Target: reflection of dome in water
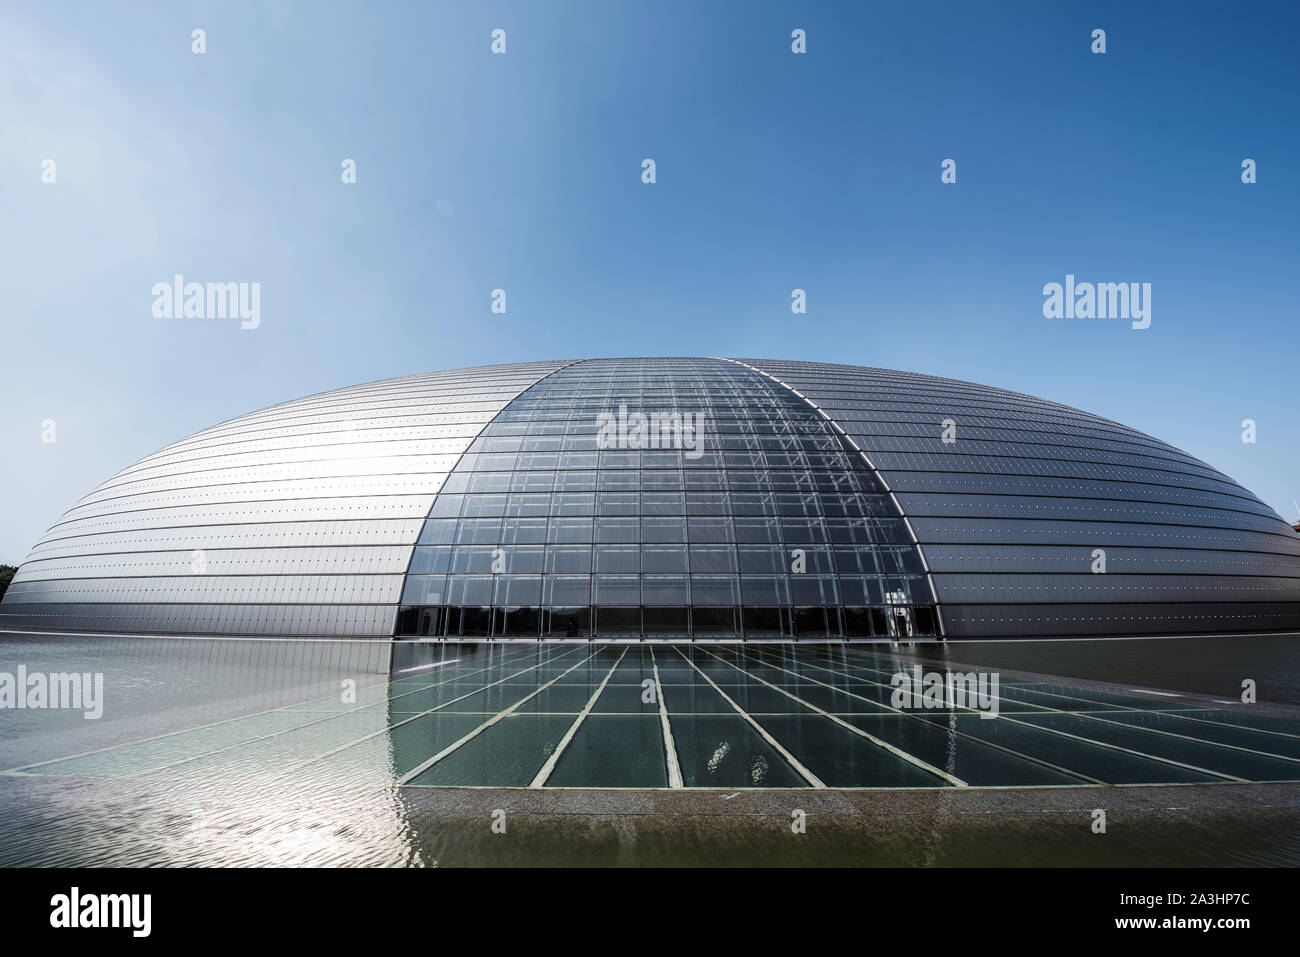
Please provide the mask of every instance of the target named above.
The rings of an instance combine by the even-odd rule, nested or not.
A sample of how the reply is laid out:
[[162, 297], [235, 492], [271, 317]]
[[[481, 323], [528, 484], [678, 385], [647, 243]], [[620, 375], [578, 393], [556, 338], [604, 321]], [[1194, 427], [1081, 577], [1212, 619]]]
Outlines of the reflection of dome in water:
[[131, 465], [83, 498], [35, 545], [0, 606], [0, 625], [10, 628], [184, 634], [657, 638], [863, 638], [1166, 634], [1300, 629], [1300, 539], [1276, 514], [1231, 479], [1172, 447], [1113, 422], [1054, 403], [969, 383], [891, 371], [801, 362], [705, 359], [598, 359], [462, 369], [361, 385], [284, 403], [202, 431]]

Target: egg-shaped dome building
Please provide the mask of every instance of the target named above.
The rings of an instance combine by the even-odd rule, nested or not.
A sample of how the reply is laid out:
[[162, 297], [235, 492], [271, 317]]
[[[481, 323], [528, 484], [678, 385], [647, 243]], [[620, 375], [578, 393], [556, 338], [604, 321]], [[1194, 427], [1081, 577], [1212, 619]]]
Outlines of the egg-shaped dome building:
[[981, 385], [894, 371], [804, 362], [690, 358], [636, 358], [502, 365], [411, 376], [342, 389], [285, 403], [214, 426], [156, 452], [104, 482], [59, 519], [22, 564], [0, 606], [0, 627], [19, 630], [107, 633], [461, 639], [873, 640], [1252, 633], [1300, 630], [1300, 535], [1249, 491], [1195, 458], [1126, 426], [1058, 404]]

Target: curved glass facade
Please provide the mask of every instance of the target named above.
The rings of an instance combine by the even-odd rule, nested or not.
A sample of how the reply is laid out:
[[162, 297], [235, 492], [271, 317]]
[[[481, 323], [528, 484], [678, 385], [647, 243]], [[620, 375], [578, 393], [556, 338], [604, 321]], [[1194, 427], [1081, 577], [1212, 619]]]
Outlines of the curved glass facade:
[[793, 638], [935, 636], [937, 623], [925, 568], [900, 512], [869, 468], [823, 416], [790, 390], [737, 363], [711, 359], [629, 359], [580, 362], [546, 377], [509, 404], [479, 436], [443, 486], [420, 536], [403, 596], [398, 634], [420, 636]]
[[1051, 636], [1300, 631], [1300, 535], [1232, 479], [1165, 443], [1111, 421], [1047, 401], [974, 384], [886, 370], [800, 362], [710, 359], [603, 359], [485, 367], [406, 377], [324, 393], [254, 412], [183, 439], [124, 470], [87, 495], [49, 530], [22, 564], [0, 607], [0, 627], [28, 630], [235, 635], [746, 639]]

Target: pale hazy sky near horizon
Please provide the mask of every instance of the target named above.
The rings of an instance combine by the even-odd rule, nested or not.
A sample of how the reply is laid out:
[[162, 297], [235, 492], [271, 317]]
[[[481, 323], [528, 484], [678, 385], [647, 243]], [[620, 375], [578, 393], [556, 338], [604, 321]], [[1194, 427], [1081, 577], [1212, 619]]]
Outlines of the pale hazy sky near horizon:
[[[1114, 3], [870, 4], [575, 2], [325, 3], [6, 3], [0, 13], [4, 293], [0, 562], [17, 563], [58, 516], [111, 474], [180, 437], [259, 407], [359, 382], [451, 367], [542, 359], [629, 355], [755, 356], [855, 363], [972, 380], [1077, 406], [1157, 436], [1225, 471], [1294, 522], [1300, 481], [1297, 301], [1300, 144], [1295, 121], [1300, 64], [1292, 49], [1300, 12], [1285, 5], [1180, 4], [1162, 11]], [[1152, 327], [1136, 332], [1125, 321], [1045, 319], [1042, 288], [1070, 273], [1082, 281], [1152, 283]], [[154, 318], [152, 287], [180, 273], [190, 280], [261, 283], [261, 326], [243, 331], [235, 321]], [[791, 314], [791, 289], [807, 290], [808, 314]], [[492, 289], [508, 291], [506, 316], [489, 311]], [[490, 53], [492, 29], [506, 29], [507, 54]], [[806, 29], [808, 53], [791, 54], [792, 29]], [[957, 184], [939, 182], [944, 158], [957, 160]], [[1107, 53], [1089, 52], [1095, 27], [1107, 30]], [[1258, 162], [1258, 183], [1240, 182], [1245, 157]], [[193, 28], [206, 29], [207, 53], [191, 53]], [[357, 161], [357, 183], [340, 182], [343, 159]], [[641, 183], [643, 158], [656, 160], [657, 183]], [[1240, 441], [1244, 418], [1257, 421], [1258, 442]], [[41, 183], [43, 159], [56, 161], [56, 183]], [[41, 442], [44, 420], [56, 421], [56, 443]]]

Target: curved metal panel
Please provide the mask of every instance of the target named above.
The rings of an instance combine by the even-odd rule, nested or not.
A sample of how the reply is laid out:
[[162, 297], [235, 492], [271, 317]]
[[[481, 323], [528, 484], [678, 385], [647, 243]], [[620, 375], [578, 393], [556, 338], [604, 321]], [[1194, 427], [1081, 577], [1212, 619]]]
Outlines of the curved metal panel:
[[744, 360], [792, 385], [831, 416], [869, 457], [896, 496], [929, 562], [948, 637], [1127, 635], [1300, 630], [1300, 538], [1278, 515], [1229, 477], [1168, 444], [1101, 417], [1044, 400], [970, 383], [879, 369], [800, 362]]
[[42, 537], [18, 571], [0, 607], [0, 627], [41, 630], [187, 634], [328, 635], [388, 637], [412, 550], [437, 490], [483, 426], [515, 396], [562, 363], [552, 362], [456, 370], [365, 384], [308, 397], [244, 415], [181, 440], [124, 469], [84, 497]]

